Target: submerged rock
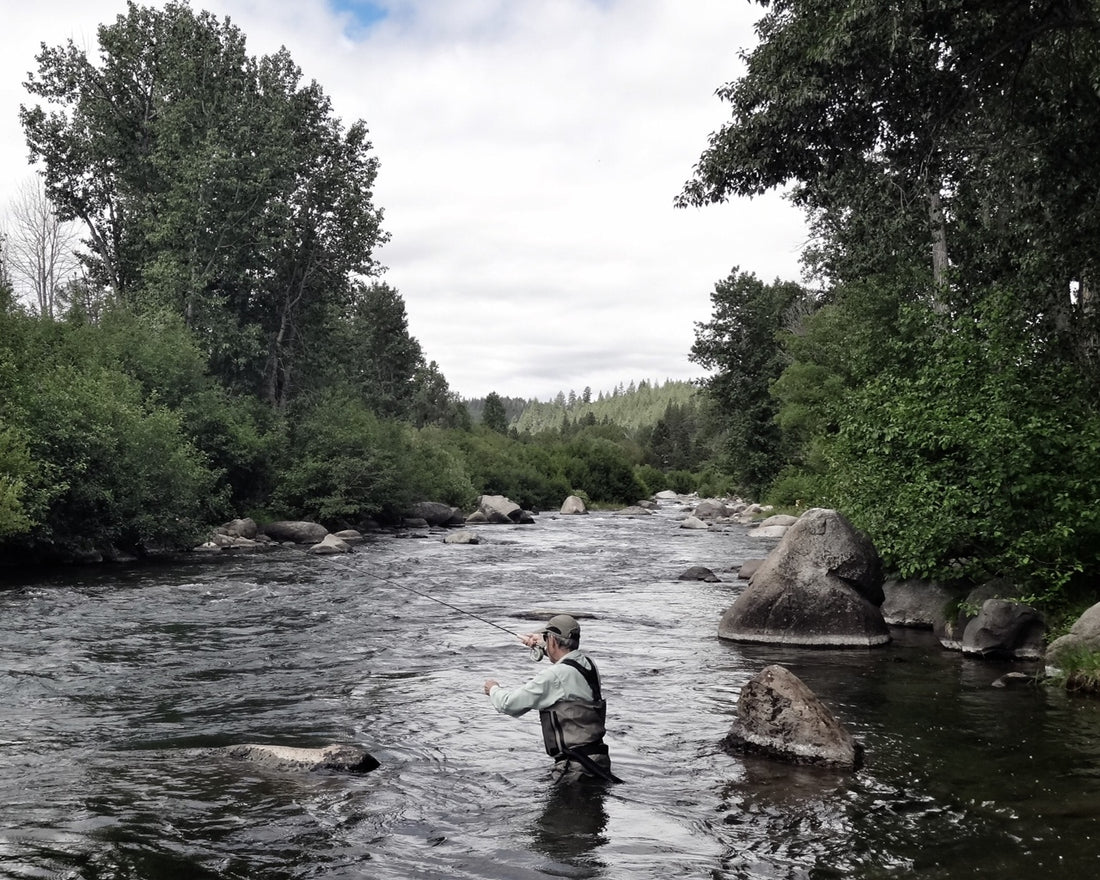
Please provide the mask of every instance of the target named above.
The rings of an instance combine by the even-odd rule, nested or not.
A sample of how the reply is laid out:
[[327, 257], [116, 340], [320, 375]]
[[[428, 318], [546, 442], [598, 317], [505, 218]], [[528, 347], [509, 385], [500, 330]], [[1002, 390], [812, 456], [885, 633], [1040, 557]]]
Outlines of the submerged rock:
[[709, 568], [702, 566], [691, 566], [678, 576], [678, 580], [712, 582], [720, 582], [720, 578]]
[[737, 717], [722, 744], [730, 751], [762, 754], [791, 763], [857, 769], [862, 765], [863, 748], [820, 700], [798, 677], [782, 666], [772, 665], [765, 668], [742, 687], [737, 708]]
[[228, 747], [223, 751], [231, 757], [279, 770], [303, 770], [307, 771], [328, 770], [351, 773], [367, 773], [381, 765], [372, 755], [354, 746], [334, 744], [319, 748], [300, 748], [261, 744], [242, 744]]
[[351, 551], [350, 545], [342, 539], [332, 534], [327, 534], [320, 542], [310, 547], [307, 552], [316, 555], [329, 555], [341, 553], [347, 553]]
[[476, 531], [466, 529], [462, 529], [446, 534], [442, 543], [451, 544], [456, 544], [475, 545], [480, 543], [480, 538]]

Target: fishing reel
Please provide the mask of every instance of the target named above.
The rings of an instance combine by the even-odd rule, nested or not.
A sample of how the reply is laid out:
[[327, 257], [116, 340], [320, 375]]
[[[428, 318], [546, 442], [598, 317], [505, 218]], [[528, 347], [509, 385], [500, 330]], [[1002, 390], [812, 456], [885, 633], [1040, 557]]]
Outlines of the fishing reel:
[[537, 644], [530, 648], [530, 657], [535, 662], [539, 662], [546, 655], [545, 646], [541, 644]]

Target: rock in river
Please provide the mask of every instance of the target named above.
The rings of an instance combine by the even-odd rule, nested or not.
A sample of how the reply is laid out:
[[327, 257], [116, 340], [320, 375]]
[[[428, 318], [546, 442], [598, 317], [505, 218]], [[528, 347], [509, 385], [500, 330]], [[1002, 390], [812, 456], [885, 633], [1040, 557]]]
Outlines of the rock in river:
[[333, 744], [320, 748], [301, 748], [262, 744], [242, 744], [225, 748], [225, 753], [234, 758], [244, 760], [278, 770], [303, 770], [307, 771], [328, 770], [351, 773], [367, 773], [379, 767], [379, 762], [367, 752], [354, 746]]
[[730, 751], [759, 753], [791, 763], [811, 764], [857, 770], [862, 763], [863, 748], [833, 714], [799, 678], [782, 666], [772, 665], [765, 668], [742, 687], [737, 708], [737, 717], [722, 744]]
[[872, 543], [835, 510], [814, 508], [802, 515], [754, 573], [749, 584], [721, 618], [718, 637], [739, 641], [816, 646], [865, 647], [888, 643], [891, 637], [880, 608], [884, 601], [882, 563]]

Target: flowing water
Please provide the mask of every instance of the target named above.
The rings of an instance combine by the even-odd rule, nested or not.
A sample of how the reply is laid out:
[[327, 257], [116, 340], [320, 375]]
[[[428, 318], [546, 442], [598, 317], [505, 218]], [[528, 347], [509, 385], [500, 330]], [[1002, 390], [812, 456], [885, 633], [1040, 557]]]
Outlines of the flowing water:
[[[340, 558], [318, 558], [287, 550], [214, 563], [82, 569], [8, 585], [0, 598], [0, 876], [16, 878], [676, 878], [1093, 878], [1100, 875], [1100, 702], [1069, 697], [1052, 687], [993, 688], [992, 681], [1015, 666], [984, 663], [942, 651], [927, 633], [900, 632], [886, 649], [843, 651], [737, 645], [716, 639], [717, 621], [741, 588], [735, 566], [769, 549], [739, 527], [705, 532], [678, 529], [675, 506], [649, 517], [541, 515], [531, 527], [483, 526], [480, 546], [444, 545], [437, 533], [426, 539], [377, 539]], [[484, 678], [517, 685], [537, 669], [520, 645], [506, 634], [405, 588], [443, 600], [517, 633], [533, 631], [549, 612], [570, 611], [582, 617], [583, 645], [600, 665], [609, 706], [608, 739], [622, 786], [552, 789], [537, 719], [497, 716], [481, 691]], [[783, 663], [805, 681], [867, 746], [867, 765], [852, 775], [729, 756], [718, 745], [731, 724], [741, 684], [769, 663]], [[364, 776], [270, 770], [231, 759], [213, 748], [244, 741], [308, 747], [335, 742], [362, 745], [382, 762]], [[720, 583], [676, 580], [691, 564], [711, 567]]]

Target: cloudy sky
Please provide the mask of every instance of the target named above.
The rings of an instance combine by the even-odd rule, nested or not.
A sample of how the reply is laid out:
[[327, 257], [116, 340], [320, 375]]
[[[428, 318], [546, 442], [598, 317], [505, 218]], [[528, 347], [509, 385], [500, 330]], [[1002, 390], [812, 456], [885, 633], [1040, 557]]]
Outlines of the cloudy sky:
[[[289, 0], [193, 0], [192, 6], [228, 16], [247, 36], [250, 54], [262, 55], [286, 46], [307, 77], [321, 83], [343, 120], [365, 119], [381, 166], [375, 193], [392, 240], [379, 254], [388, 281], [405, 299], [411, 331], [459, 395], [476, 398], [489, 393], [546, 400], [560, 391], [609, 390], [621, 382], [697, 378], [702, 371], [688, 359], [696, 322], [709, 321], [713, 286], [737, 267], [766, 280], [796, 280], [805, 227], [800, 214], [775, 195], [699, 209], [675, 209], [672, 204], [711, 134], [728, 116], [714, 90], [740, 73], [739, 50], [751, 46], [759, 7], [744, 0]], [[0, 181], [0, 210], [9, 207], [16, 185], [30, 176], [17, 106], [28, 99], [21, 87], [41, 42], [56, 46], [70, 38], [94, 52], [97, 26], [125, 11], [125, 0], [35, 0], [8, 17], [0, 36], [0, 142], [5, 173]]]

